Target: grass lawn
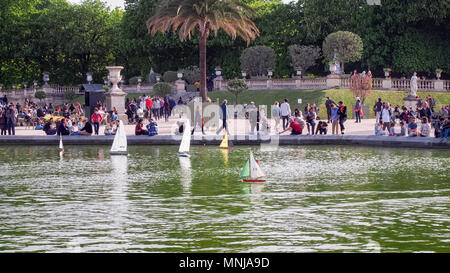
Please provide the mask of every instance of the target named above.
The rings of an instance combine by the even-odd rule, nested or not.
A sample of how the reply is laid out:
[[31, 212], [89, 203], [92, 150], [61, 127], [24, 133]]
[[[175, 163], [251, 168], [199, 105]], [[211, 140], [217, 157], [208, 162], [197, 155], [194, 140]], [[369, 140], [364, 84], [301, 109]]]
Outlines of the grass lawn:
[[[274, 90], [244, 91], [238, 96], [238, 104], [248, 104], [253, 100], [256, 105], [267, 105], [269, 110], [275, 101], [283, 102], [284, 98], [288, 98], [292, 111], [298, 107], [302, 112], [307, 103], [319, 105], [319, 117], [326, 118], [325, 102], [327, 95], [336, 102], [342, 101], [348, 106], [349, 118], [351, 118], [351, 107], [355, 102], [354, 95], [347, 89], [333, 89], [329, 90]], [[403, 105], [403, 98], [407, 96], [409, 92], [403, 91], [386, 91], [374, 90], [366, 100], [365, 104], [369, 105], [370, 113], [370, 118], [374, 118], [374, 114], [372, 110], [373, 106], [379, 97], [384, 101], [390, 102], [392, 106], [399, 105]], [[421, 98], [425, 98], [430, 93], [436, 101], [436, 110], [440, 109], [441, 105], [446, 105], [450, 103], [450, 92], [417, 92]], [[229, 105], [234, 104], [235, 97], [231, 92], [225, 91], [208, 92], [208, 96], [213, 100], [217, 100], [221, 103], [223, 99], [227, 99]], [[78, 101], [84, 105], [84, 95], [75, 98], [74, 102]], [[129, 94], [126, 98], [137, 98], [143, 94]], [[302, 98], [302, 104], [298, 105], [298, 98]], [[270, 110], [268, 114], [270, 115]]]
[[[313, 104], [313, 103], [317, 104], [321, 103], [325, 95], [326, 90], [270, 90], [252, 91], [248, 90], [250, 91], [245, 91], [238, 95], [238, 104], [248, 104], [252, 101], [254, 101], [256, 105], [267, 105], [268, 109], [271, 109], [271, 105], [273, 105], [275, 101], [282, 103], [285, 98], [287, 98], [291, 107], [292, 112], [295, 108], [299, 108], [302, 112], [307, 103]], [[219, 99], [220, 103], [225, 99], [227, 99], [229, 104], [234, 104], [235, 100], [235, 97], [233, 93], [226, 91], [215, 91], [207, 94], [213, 100]], [[297, 102], [300, 97], [302, 99], [302, 103], [300, 106]], [[269, 113], [270, 116], [270, 110]]]
[[[404, 102], [403, 99], [404, 97], [408, 96], [408, 92], [404, 91], [387, 91], [373, 90], [368, 98], [366, 98], [365, 104], [369, 105], [370, 113], [370, 118], [375, 118], [374, 116], [373, 107], [378, 98], [381, 98], [383, 102], [385, 101], [390, 103], [394, 107], [398, 105], [402, 106]], [[328, 96], [337, 103], [342, 100], [346, 106], [347, 105], [349, 113], [349, 119], [351, 116], [351, 107], [355, 102], [355, 97], [349, 90], [337, 89], [332, 89], [330, 90], [326, 90], [326, 94], [320, 104], [319, 109], [325, 109], [326, 96]], [[442, 105], [446, 105], [450, 103], [450, 92], [417, 92], [418, 96], [424, 99], [429, 93], [436, 101], [436, 105], [435, 110], [439, 110]]]

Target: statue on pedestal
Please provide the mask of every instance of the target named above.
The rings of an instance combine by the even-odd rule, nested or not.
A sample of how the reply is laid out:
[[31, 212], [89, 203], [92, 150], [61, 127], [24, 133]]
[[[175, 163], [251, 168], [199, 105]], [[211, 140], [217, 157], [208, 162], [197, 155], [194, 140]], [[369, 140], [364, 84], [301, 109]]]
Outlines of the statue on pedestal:
[[410, 91], [409, 96], [411, 96], [416, 97], [417, 95], [418, 85], [417, 81], [418, 79], [417, 74], [418, 73], [414, 72], [412, 78], [411, 76], [410, 87]]

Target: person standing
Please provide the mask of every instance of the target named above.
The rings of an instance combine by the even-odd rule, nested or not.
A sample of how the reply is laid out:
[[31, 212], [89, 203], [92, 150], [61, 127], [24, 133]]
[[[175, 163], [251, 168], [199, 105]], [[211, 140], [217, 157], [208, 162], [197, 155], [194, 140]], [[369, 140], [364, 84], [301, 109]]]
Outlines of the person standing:
[[221, 108], [220, 115], [222, 119], [223, 122], [222, 127], [217, 130], [216, 134], [219, 134], [224, 128], [229, 136], [229, 132], [227, 124], [228, 113], [227, 100], [225, 99], [222, 104], [220, 108]]
[[378, 98], [378, 100], [374, 106], [374, 110], [376, 117], [376, 122], [378, 123], [380, 119], [383, 103], [382, 104], [382, 99], [380, 98]]
[[387, 129], [388, 132], [390, 130], [390, 126], [392, 119], [391, 120], [392, 112], [389, 103], [385, 103], [385, 105], [382, 110], [381, 114], [381, 118], [383, 123], [383, 131]]
[[327, 119], [330, 124], [331, 121], [331, 105], [335, 103], [335, 102], [328, 97], [326, 97], [327, 101], [326, 99], [325, 105], [327, 110]]
[[289, 118], [291, 114], [291, 111], [289, 103], [287, 98], [285, 98], [283, 103], [281, 105], [280, 110], [283, 123], [283, 130], [287, 130], [286, 129], [288, 125]]
[[94, 130], [96, 135], [99, 135], [99, 131], [100, 125], [103, 120], [103, 119], [101, 115], [98, 111], [98, 108], [95, 108], [94, 112], [91, 117], [91, 120], [94, 125]]
[[279, 106], [279, 102], [277, 101], [276, 100], [272, 109], [272, 118], [274, 118], [275, 122], [275, 130], [278, 130], [280, 122], [281, 112], [281, 110]]
[[331, 106], [331, 110], [332, 128], [332, 135], [337, 134], [339, 133], [339, 129], [338, 125], [339, 121], [338, 109], [336, 105], [333, 102]]
[[12, 104], [11, 104], [6, 112], [5, 117], [6, 115], [6, 127], [8, 131], [8, 135], [15, 135], [16, 114], [16, 113], [14, 109], [14, 105]]
[[254, 132], [257, 124], [257, 109], [254, 102], [252, 101], [248, 107], [249, 118], [250, 126], [250, 134], [252, 135], [256, 133]]
[[347, 108], [341, 100], [338, 104], [339, 104], [339, 108], [337, 113], [339, 117], [339, 122], [340, 126], [341, 134], [344, 135], [344, 131], [345, 129], [344, 124], [347, 119]]
[[[310, 108], [309, 111], [306, 116], [307, 122], [308, 135], [309, 134], [314, 135], [315, 131], [315, 121], [317, 117], [317, 115], [314, 109], [315, 108]], [[310, 130], [311, 128], [311, 132]]]
[[205, 134], [204, 131], [203, 119], [200, 106], [198, 105], [194, 114], [194, 120], [193, 129], [192, 127], [191, 135], [193, 135], [197, 126], [201, 127], [202, 132], [203, 136]]
[[355, 110], [354, 108], [356, 119], [355, 123], [361, 123], [361, 102], [359, 98], [356, 101], [355, 106]]
[[0, 125], [1, 135], [6, 135], [7, 120], [6, 117], [6, 109], [1, 109], [0, 116]]

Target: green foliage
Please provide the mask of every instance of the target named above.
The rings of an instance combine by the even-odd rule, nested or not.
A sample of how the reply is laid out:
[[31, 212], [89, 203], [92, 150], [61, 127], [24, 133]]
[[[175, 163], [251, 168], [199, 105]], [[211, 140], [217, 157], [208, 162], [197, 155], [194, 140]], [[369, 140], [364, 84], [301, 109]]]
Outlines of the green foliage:
[[[323, 43], [323, 47], [322, 48], [325, 59], [329, 61], [332, 61], [336, 50], [338, 60], [344, 68], [344, 63], [351, 62], [355, 62], [360, 60], [362, 56], [363, 48], [363, 44], [362, 40], [358, 35], [351, 32], [345, 31], [338, 31], [327, 36]], [[343, 69], [342, 67], [342, 72], [344, 72]]]
[[197, 88], [196, 85], [192, 84], [188, 84], [187, 86], [186, 84], [186, 91], [189, 92], [197, 92]]
[[43, 91], [36, 91], [35, 94], [35, 98], [39, 99], [40, 100], [45, 99], [46, 97], [46, 93]]
[[235, 104], [239, 103], [238, 102], [238, 95], [242, 92], [248, 90], [248, 86], [245, 80], [239, 79], [228, 80], [227, 87], [228, 91], [229, 91], [235, 95]]
[[64, 93], [64, 97], [66, 100], [71, 102], [72, 101], [73, 101], [76, 96], [75, 91], [71, 90], [66, 90]]
[[156, 83], [153, 87], [153, 93], [155, 96], [164, 97], [171, 94], [172, 92], [172, 87], [169, 83], [163, 82], [159, 82], [161, 83]]
[[241, 64], [241, 68], [246, 71], [250, 72], [250, 75], [257, 76], [261, 76], [266, 74], [268, 69], [274, 69], [275, 65], [275, 53], [273, 49], [269, 47], [265, 46], [254, 46], [244, 50], [240, 58]]
[[177, 74], [179, 74], [175, 71], [166, 71], [163, 75], [163, 81], [167, 83], [171, 83], [176, 81], [177, 79], [178, 81], [178, 77]]
[[193, 84], [198, 81], [200, 81], [200, 69], [196, 66], [190, 66], [188, 67], [183, 69], [182, 71], [183, 75], [183, 79], [185, 79], [188, 83]]
[[288, 47], [288, 51], [291, 58], [291, 64], [294, 69], [298, 68], [304, 72], [306, 71], [312, 66], [316, 64], [316, 60], [320, 58], [321, 57], [320, 48], [315, 46], [308, 46], [292, 45]]

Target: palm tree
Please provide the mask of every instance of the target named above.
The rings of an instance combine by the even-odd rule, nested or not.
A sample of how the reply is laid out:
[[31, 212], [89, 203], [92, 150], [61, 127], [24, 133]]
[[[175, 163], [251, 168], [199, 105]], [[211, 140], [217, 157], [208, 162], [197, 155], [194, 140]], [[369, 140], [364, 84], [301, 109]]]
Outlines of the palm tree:
[[211, 31], [217, 36], [219, 29], [222, 29], [235, 40], [238, 35], [245, 40], [248, 44], [259, 35], [259, 31], [255, 24], [251, 19], [256, 13], [247, 5], [239, 0], [161, 0], [158, 4], [156, 12], [147, 22], [147, 27], [150, 34], [154, 35], [159, 31], [164, 32], [172, 30], [174, 32], [178, 31], [181, 42], [191, 38], [197, 30], [199, 35], [200, 73], [200, 93], [204, 102], [206, 99], [206, 44]]

